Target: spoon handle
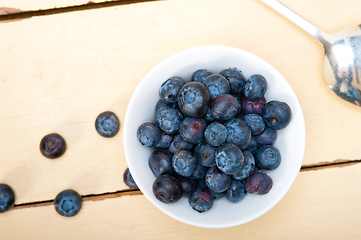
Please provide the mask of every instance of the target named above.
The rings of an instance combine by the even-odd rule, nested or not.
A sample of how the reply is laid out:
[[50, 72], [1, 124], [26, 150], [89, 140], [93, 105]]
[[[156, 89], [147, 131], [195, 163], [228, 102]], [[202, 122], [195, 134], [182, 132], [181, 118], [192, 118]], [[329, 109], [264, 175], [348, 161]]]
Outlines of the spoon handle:
[[304, 30], [314, 37], [324, 45], [330, 43], [331, 39], [330, 35], [326, 33], [309, 22], [304, 19], [288, 8], [278, 1], [276, 0], [261, 0], [265, 3], [284, 16], [296, 24]]

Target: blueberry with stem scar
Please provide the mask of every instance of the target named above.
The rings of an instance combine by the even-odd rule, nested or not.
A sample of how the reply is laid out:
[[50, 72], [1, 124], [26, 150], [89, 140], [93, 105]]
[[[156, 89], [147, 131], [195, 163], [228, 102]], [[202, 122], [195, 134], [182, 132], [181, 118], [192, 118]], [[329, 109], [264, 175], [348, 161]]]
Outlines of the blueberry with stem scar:
[[139, 126], [138, 130], [137, 131], [137, 137], [140, 142], [143, 146], [150, 147], [154, 147], [160, 142], [161, 138], [161, 132], [160, 130], [154, 123], [150, 122], [146, 122]]
[[54, 159], [60, 157], [64, 154], [66, 149], [66, 145], [65, 141], [59, 134], [53, 133], [47, 135], [43, 137], [40, 143], [40, 152], [46, 157], [50, 159]]
[[183, 114], [190, 117], [201, 117], [206, 114], [209, 107], [210, 99], [210, 94], [208, 90], [202, 83], [196, 82], [189, 82], [184, 85], [179, 92], [178, 97], [178, 105]]
[[69, 189], [61, 192], [57, 195], [54, 201], [54, 206], [56, 211], [61, 215], [67, 217], [71, 217], [77, 215], [80, 210], [82, 206], [82, 198], [76, 191]]
[[119, 129], [119, 119], [113, 112], [107, 111], [98, 115], [98, 116], [95, 123], [95, 127], [97, 131], [101, 136], [106, 137], [108, 138], [113, 137], [118, 133]]
[[153, 181], [153, 186], [152, 188], [154, 196], [160, 201], [167, 204], [171, 203], [175, 203], [180, 200], [183, 194], [183, 192], [182, 187], [177, 179], [173, 176], [167, 174], [163, 174], [156, 178], [154, 182]]

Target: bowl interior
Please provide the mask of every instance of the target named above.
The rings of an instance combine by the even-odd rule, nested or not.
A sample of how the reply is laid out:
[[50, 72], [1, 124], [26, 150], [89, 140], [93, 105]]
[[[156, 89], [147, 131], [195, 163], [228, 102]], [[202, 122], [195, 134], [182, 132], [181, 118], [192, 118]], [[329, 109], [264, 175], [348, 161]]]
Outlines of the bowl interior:
[[[301, 107], [293, 90], [281, 74], [264, 60], [246, 51], [231, 47], [223, 46], [203, 46], [185, 50], [166, 59], [151, 70], [143, 79], [133, 94], [127, 109], [124, 124], [124, 147], [126, 159], [130, 170], [135, 181], [142, 192], [155, 206], [168, 215], [182, 222], [196, 226], [212, 228], [219, 228], [235, 226], [248, 222], [264, 214], [279, 202], [291, 187], [300, 169], [305, 149], [305, 124]], [[137, 139], [136, 133], [139, 126], [143, 123], [149, 121], [154, 121], [155, 106], [159, 98], [158, 94], [160, 85], [167, 79], [174, 76], [182, 77], [185, 81], [189, 81], [193, 72], [199, 69], [207, 69], [214, 73], [218, 73], [224, 69], [237, 67], [247, 78], [254, 74], [261, 74], [267, 79], [268, 89], [265, 96], [267, 101], [274, 100], [284, 101], [292, 108], [292, 122], [283, 130], [278, 131], [278, 136], [274, 145], [278, 148], [281, 154], [281, 164], [277, 169], [267, 172], [272, 178], [274, 183], [272, 188], [268, 194], [261, 196], [249, 194], [241, 201], [237, 203], [231, 203], [225, 198], [216, 200], [211, 210], [201, 214], [193, 210], [188, 203], [188, 199], [184, 197], [178, 202], [174, 204], [165, 204], [158, 201], [154, 196], [152, 190], [152, 185], [155, 178], [148, 166], [148, 159], [153, 149], [142, 146]]]

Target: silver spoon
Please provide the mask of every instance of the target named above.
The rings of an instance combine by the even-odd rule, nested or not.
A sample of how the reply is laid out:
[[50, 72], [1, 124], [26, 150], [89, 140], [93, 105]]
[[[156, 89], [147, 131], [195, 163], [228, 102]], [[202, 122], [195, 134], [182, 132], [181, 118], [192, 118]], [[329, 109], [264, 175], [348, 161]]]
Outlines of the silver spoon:
[[280, 13], [303, 29], [318, 40], [323, 46], [325, 50], [325, 54], [323, 70], [325, 82], [339, 97], [349, 102], [358, 106], [361, 106], [361, 29], [361, 25], [356, 25], [336, 34], [329, 34], [321, 30], [305, 20], [276, 0], [261, 0], [265, 3]]

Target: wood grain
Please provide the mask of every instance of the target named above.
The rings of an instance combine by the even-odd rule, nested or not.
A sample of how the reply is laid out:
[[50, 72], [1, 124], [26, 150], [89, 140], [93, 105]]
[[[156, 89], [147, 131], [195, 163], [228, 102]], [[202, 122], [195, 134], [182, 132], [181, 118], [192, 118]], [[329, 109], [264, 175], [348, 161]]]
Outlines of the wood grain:
[[[323, 49], [319, 43], [259, 1], [171, 0], [128, 5], [30, 18], [20, 21], [0, 23], [0, 30], [5, 37], [0, 39], [0, 96], [4, 99], [0, 104], [0, 154], [1, 158], [0, 181], [10, 184], [17, 193], [17, 204], [53, 199], [57, 193], [67, 188], [73, 188], [83, 195], [120, 191], [126, 187], [122, 181], [122, 174], [127, 166], [122, 147], [122, 130], [114, 139], [106, 139], [99, 136], [94, 129], [94, 121], [98, 114], [107, 110], [114, 111], [123, 122], [128, 101], [137, 85], [149, 70], [166, 57], [190, 47], [212, 44], [228, 45], [249, 51], [266, 60], [282, 73], [294, 89], [303, 109], [307, 127], [307, 143], [304, 161], [305, 165], [321, 162], [331, 162], [336, 159], [360, 159], [358, 137], [361, 133], [361, 109], [339, 100], [325, 85], [322, 76]], [[333, 18], [337, 8], [346, 2], [335, 0], [332, 7], [319, 16], [318, 25], [326, 30], [337, 23], [342, 26], [358, 22], [357, 6], [361, 6], [357, 0], [347, 0], [353, 7], [346, 13], [340, 13], [338, 21]], [[39, 142], [44, 135], [53, 132], [63, 135], [69, 146], [64, 156], [56, 160], [45, 159], [39, 152]], [[305, 10], [307, 5], [312, 6], [311, 13], [319, 13], [325, 0], [315, 3], [310, 0], [300, 2], [288, 0], [295, 9]]]
[[143, 196], [126, 196], [94, 202], [90, 201], [84, 202], [82, 210], [74, 218], [65, 218], [56, 213], [53, 206], [47, 206], [10, 211], [0, 216], [0, 238], [4, 240], [13, 239], [99, 239], [188, 239], [192, 240], [203, 239], [278, 239], [282, 240], [295, 239], [361, 239], [361, 232], [359, 226], [361, 222], [361, 207], [360, 203], [361, 193], [355, 187], [361, 185], [361, 163], [348, 167], [327, 169], [320, 171], [312, 171], [300, 173], [291, 189], [281, 201], [266, 214], [255, 220], [243, 225], [226, 229], [207, 229], [190, 226], [173, 219], [156, 208]]

